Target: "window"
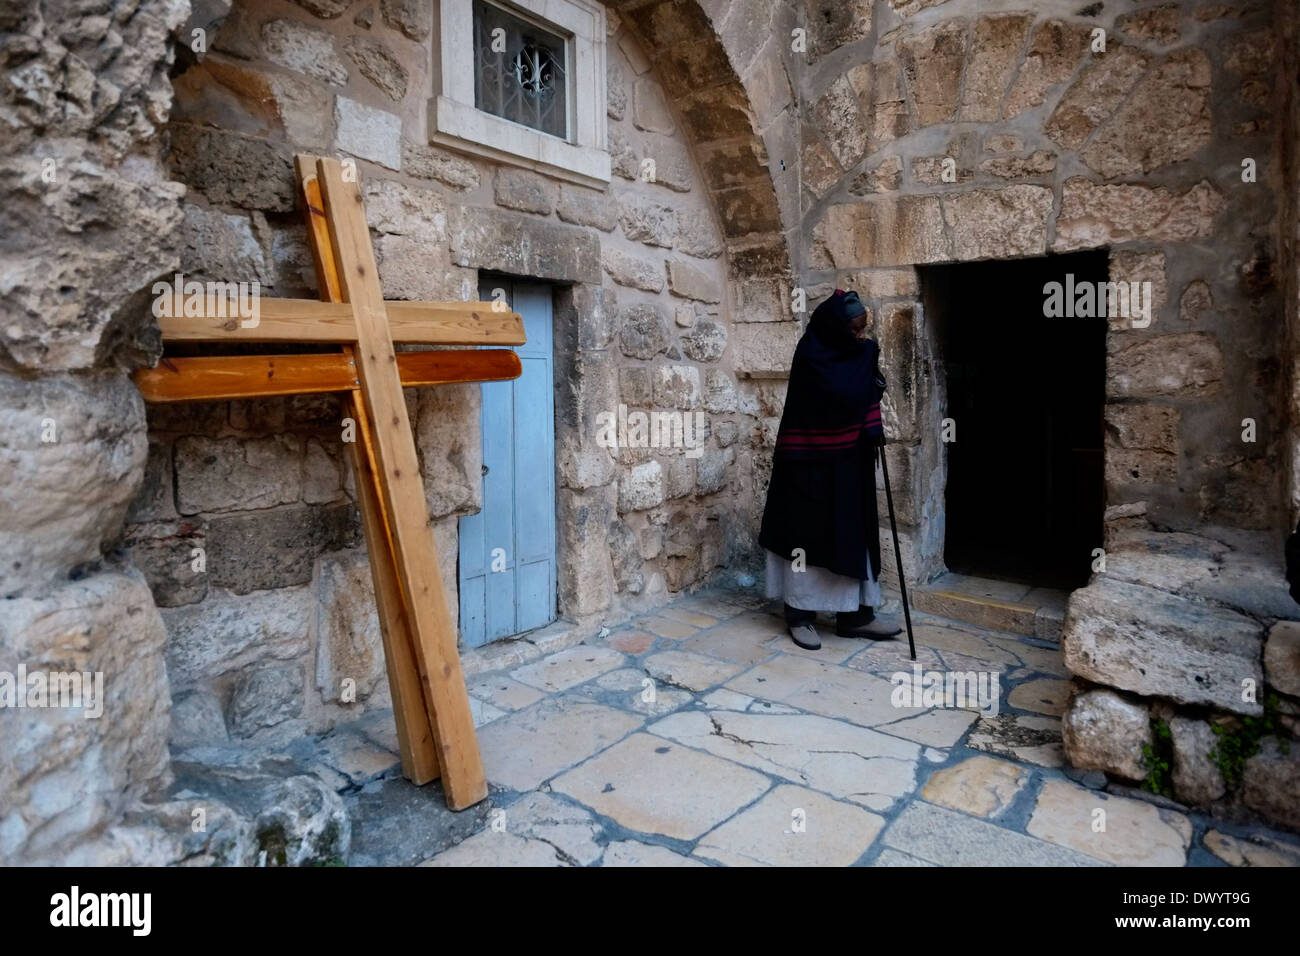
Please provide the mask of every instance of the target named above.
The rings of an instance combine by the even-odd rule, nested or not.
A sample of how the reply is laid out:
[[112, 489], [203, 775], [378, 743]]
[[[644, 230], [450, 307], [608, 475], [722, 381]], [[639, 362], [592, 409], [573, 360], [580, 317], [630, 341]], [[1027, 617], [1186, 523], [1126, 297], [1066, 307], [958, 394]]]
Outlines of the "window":
[[440, 0], [435, 93], [430, 105], [429, 141], [520, 166], [598, 188], [610, 181], [611, 165], [606, 146], [605, 9], [597, 0]]
[[475, 104], [478, 109], [567, 140], [567, 40], [482, 0], [474, 0]]

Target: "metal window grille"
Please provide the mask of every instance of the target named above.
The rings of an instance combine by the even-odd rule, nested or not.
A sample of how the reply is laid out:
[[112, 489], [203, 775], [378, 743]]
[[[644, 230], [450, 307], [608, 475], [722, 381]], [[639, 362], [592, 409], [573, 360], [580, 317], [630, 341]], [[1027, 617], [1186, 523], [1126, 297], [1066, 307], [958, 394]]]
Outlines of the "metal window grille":
[[548, 31], [483, 0], [474, 0], [475, 104], [478, 109], [564, 139], [568, 138], [567, 44], [564, 37]]

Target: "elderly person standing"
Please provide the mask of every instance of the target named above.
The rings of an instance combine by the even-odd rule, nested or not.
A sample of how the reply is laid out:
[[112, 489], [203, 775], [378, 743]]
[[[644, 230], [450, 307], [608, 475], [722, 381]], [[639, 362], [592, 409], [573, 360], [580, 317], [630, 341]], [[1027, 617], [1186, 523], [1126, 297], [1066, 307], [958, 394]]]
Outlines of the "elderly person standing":
[[879, 401], [885, 385], [878, 368], [879, 350], [875, 342], [864, 337], [867, 313], [855, 292], [837, 290], [816, 308], [796, 349], [773, 460], [773, 467], [759, 541], [767, 552], [767, 595], [782, 598], [791, 637], [798, 646], [814, 650], [822, 646], [815, 625], [817, 611], [836, 611], [836, 635], [879, 638], [897, 635], [902, 629], [875, 614], [880, 604], [880, 550], [874, 479], [876, 454], [884, 442]]

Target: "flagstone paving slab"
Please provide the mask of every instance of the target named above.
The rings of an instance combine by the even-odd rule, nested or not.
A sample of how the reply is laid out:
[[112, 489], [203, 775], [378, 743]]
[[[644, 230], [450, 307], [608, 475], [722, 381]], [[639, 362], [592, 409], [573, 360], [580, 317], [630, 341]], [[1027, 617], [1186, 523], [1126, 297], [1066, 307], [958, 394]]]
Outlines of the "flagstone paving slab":
[[515, 680], [503, 674], [481, 676], [469, 684], [468, 691], [471, 696], [486, 702], [503, 711], [510, 712], [530, 705], [545, 697], [544, 693], [533, 687]]
[[1104, 864], [1090, 856], [983, 821], [959, 812], [916, 800], [911, 804], [890, 824], [883, 837], [885, 845], [936, 864], [948, 866], [1100, 866]]
[[476, 697], [470, 697], [469, 701], [472, 720], [476, 729], [485, 726], [505, 714], [505, 712]]
[[719, 710], [710, 712], [692, 711], [678, 713], [649, 725], [647, 731], [879, 811], [887, 810], [896, 799], [915, 790], [920, 747], [855, 725], [814, 715], [758, 715]]
[[1082, 788], [1061, 780], [1049, 780], [1043, 786], [1026, 829], [1030, 834], [1110, 863], [1127, 866], [1181, 866], [1185, 864], [1193, 830], [1190, 820], [1183, 814], [1140, 801]]
[[535, 866], [588, 865], [600, 859], [605, 850], [597, 841], [604, 829], [590, 812], [566, 803], [549, 793], [531, 792], [506, 808], [495, 808], [489, 812], [487, 825], [461, 843], [425, 862], [426, 866]]
[[1285, 867], [1300, 867], [1300, 846], [1261, 836], [1246, 840], [1212, 829], [1205, 833], [1203, 844], [1217, 857], [1232, 866]]
[[981, 669], [999, 670], [1008, 665], [1016, 666], [1021, 662], [1013, 653], [994, 643], [991, 639], [976, 631], [962, 627], [925, 623], [914, 626], [914, 637], [917, 645], [935, 649], [947, 661], [946, 652], [962, 655], [964, 659], [979, 662]]
[[641, 717], [579, 698], [551, 698], [493, 722], [479, 732], [479, 743], [486, 774], [490, 782], [518, 791], [532, 790], [546, 780], [615, 742], [644, 723]]
[[994, 645], [1013, 654], [1025, 666], [1036, 672], [1067, 679], [1070, 675], [1064, 664], [1062, 653], [1059, 647], [1050, 648], [1042, 647], [1011, 638], [990, 635], [989, 641]]
[[697, 628], [707, 628], [717, 623], [719, 618], [702, 613], [680, 606], [669, 606], [660, 610], [659, 616], [679, 621]]
[[890, 701], [891, 685], [886, 681], [860, 671], [785, 654], [781, 654], [746, 671], [727, 683], [729, 689], [778, 701], [801, 709], [867, 726], [897, 720], [900, 714]]
[[695, 691], [702, 691], [723, 683], [743, 669], [742, 665], [701, 654], [679, 650], [671, 650], [654, 654], [647, 658], [643, 665], [647, 673], [657, 681]]
[[983, 756], [976, 756], [934, 773], [921, 791], [922, 798], [929, 802], [985, 818], [993, 817], [1008, 807], [1025, 786], [1030, 777], [1030, 771], [1016, 764]]
[[765, 646], [770, 649], [829, 663], [842, 664], [850, 657], [862, 650], [864, 642], [862, 638], [846, 638], [835, 635], [832, 628], [819, 624], [817, 627], [822, 647], [816, 651], [800, 647], [787, 634], [774, 637], [767, 641]]
[[514, 680], [550, 693], [564, 690], [591, 679], [605, 672], [624, 665], [626, 659], [623, 654], [610, 648], [585, 645], [579, 645], [550, 654], [538, 661], [516, 669], [510, 675]]
[[846, 866], [854, 862], [867, 850], [885, 824], [882, 818], [861, 808], [837, 801], [813, 790], [783, 783], [775, 788], [756, 804], [709, 833], [700, 840], [693, 854], [731, 866]]
[[634, 630], [620, 632], [611, 635], [606, 641], [609, 646], [624, 653], [636, 656], [645, 653], [654, 644], [656, 637], [643, 631]]
[[1070, 681], [1051, 679], [1035, 679], [1018, 685], [1011, 690], [1007, 698], [1008, 705], [1014, 708], [1057, 717], [1062, 714], [1072, 686]]
[[785, 633], [785, 626], [778, 618], [765, 613], [748, 611], [710, 628], [683, 642], [679, 649], [706, 654], [748, 666], [772, 656], [776, 651], [765, 644], [771, 637]]
[[650, 734], [637, 733], [557, 778], [552, 785], [554, 790], [565, 794], [632, 831], [692, 841], [757, 798], [769, 788], [769, 780], [757, 772]]
[[887, 847], [877, 857], [872, 866], [879, 867], [934, 867], [938, 864], [931, 863]]
[[601, 867], [699, 867], [707, 864], [659, 846], [628, 840], [611, 842], [600, 862]]
[[660, 637], [675, 640], [679, 640], [690, 637], [698, 632], [698, 628], [682, 621], [662, 616], [656, 616], [640, 622], [640, 627], [646, 631]]
[[948, 748], [956, 744], [978, 718], [978, 714], [972, 710], [955, 709], [933, 709], [914, 716], [888, 723], [875, 724], [876, 728], [882, 732], [921, 744], [936, 747]]
[[1064, 767], [1064, 756], [1061, 738], [1061, 720], [1054, 717], [1001, 713], [990, 717], [981, 717], [967, 740], [967, 745], [973, 749], [1045, 767]]
[[861, 650], [845, 662], [847, 666], [889, 678], [894, 673], [911, 673], [913, 663], [918, 664], [926, 671], [944, 667], [935, 649], [923, 646], [917, 646], [917, 661], [911, 661], [908, 644], [904, 641], [878, 641]]

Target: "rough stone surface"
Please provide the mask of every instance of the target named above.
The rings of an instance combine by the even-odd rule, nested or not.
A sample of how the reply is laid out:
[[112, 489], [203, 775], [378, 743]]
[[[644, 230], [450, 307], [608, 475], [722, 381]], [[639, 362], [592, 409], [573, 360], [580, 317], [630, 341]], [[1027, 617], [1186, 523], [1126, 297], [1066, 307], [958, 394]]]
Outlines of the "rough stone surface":
[[1062, 720], [1062, 736], [1067, 758], [1073, 767], [1106, 771], [1131, 780], [1142, 780], [1147, 774], [1142, 747], [1152, 745], [1149, 713], [1146, 707], [1109, 690], [1091, 690], [1077, 695], [1072, 701]]

